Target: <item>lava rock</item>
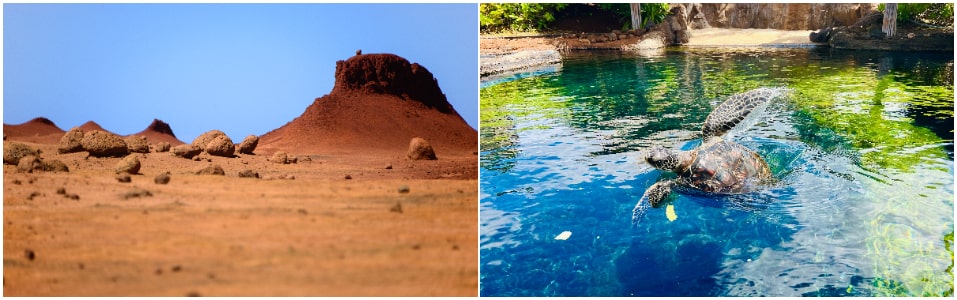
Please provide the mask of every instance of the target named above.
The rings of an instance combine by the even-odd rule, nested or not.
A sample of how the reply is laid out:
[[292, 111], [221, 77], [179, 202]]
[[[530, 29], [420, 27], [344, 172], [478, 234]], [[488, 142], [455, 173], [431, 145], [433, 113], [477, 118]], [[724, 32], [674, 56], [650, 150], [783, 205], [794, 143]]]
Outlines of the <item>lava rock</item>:
[[238, 173], [239, 177], [244, 178], [260, 178], [259, 174], [256, 172], [249, 169], [247, 169], [240, 172]]
[[201, 153], [203, 149], [193, 145], [189, 144], [185, 144], [170, 148], [170, 152], [175, 156], [186, 158], [192, 158], [197, 155]]
[[195, 172], [196, 175], [218, 175], [222, 176], [226, 175], [224, 170], [221, 166], [217, 165], [210, 165], [208, 166], [203, 168]]
[[38, 156], [41, 152], [38, 150], [25, 144], [14, 142], [4, 143], [3, 156], [3, 164], [18, 165], [21, 159], [22, 158], [28, 156]]
[[42, 170], [42, 161], [36, 156], [30, 155], [21, 158], [17, 166], [17, 172], [31, 173], [35, 170]]
[[436, 160], [437, 158], [432, 147], [430, 145], [425, 139], [418, 137], [414, 137], [410, 142], [407, 155], [408, 158], [414, 160]]
[[149, 153], [149, 145], [147, 141], [145, 136], [128, 136], [123, 140], [127, 145], [129, 152], [142, 153]]
[[120, 173], [115, 176], [115, 179], [119, 182], [123, 183], [127, 183], [131, 182], [131, 175], [128, 173], [123, 172], [125, 173]]
[[232, 141], [225, 134], [214, 137], [211, 141], [207, 143], [204, 149], [209, 155], [219, 156], [226, 157], [232, 157], [235, 151], [235, 146]]
[[170, 143], [166, 142], [159, 142], [154, 145], [154, 152], [165, 152], [169, 151], [171, 147]]
[[259, 141], [258, 137], [254, 135], [249, 135], [239, 144], [237, 148], [237, 152], [241, 154], [253, 154], [253, 152], [257, 146]]
[[129, 152], [127, 145], [121, 137], [115, 134], [97, 130], [91, 130], [91, 131], [84, 133], [81, 143], [83, 149], [89, 152], [91, 156], [98, 157], [115, 157], [127, 155]]
[[69, 172], [69, 168], [66, 164], [59, 160], [50, 160], [48, 161], [42, 161], [41, 167], [43, 171], [52, 172]]
[[61, 138], [58, 145], [58, 153], [64, 154], [69, 153], [80, 152], [84, 150], [82, 146], [81, 141], [83, 139], [84, 133], [79, 127], [74, 127], [67, 132]]
[[159, 184], [168, 184], [170, 181], [170, 172], [166, 172], [158, 175], [154, 178], [154, 183]]
[[282, 151], [277, 151], [269, 160], [274, 163], [283, 164], [284, 164], [288, 163], [287, 159], [288, 157], [286, 153]]
[[136, 154], [130, 154], [121, 160], [115, 165], [114, 170], [116, 174], [122, 173], [137, 174], [141, 168], [141, 164]]

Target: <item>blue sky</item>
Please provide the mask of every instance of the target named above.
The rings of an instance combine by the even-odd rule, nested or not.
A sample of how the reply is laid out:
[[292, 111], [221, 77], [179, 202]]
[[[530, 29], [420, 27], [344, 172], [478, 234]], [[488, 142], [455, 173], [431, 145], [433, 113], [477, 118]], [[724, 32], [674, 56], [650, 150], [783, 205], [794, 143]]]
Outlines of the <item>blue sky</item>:
[[424, 66], [433, 74], [452, 105], [474, 129], [478, 123], [478, 4], [3, 4], [3, 124], [19, 124], [39, 116], [48, 117], [65, 131], [91, 119], [110, 131], [123, 135], [139, 132], [155, 118], [166, 121], [180, 140], [189, 142], [203, 132], [213, 129], [224, 130], [236, 143], [249, 134], [262, 135], [285, 124], [301, 114], [314, 99], [330, 92], [333, 86], [336, 61], [348, 59], [359, 48], [365, 53], [393, 53]]

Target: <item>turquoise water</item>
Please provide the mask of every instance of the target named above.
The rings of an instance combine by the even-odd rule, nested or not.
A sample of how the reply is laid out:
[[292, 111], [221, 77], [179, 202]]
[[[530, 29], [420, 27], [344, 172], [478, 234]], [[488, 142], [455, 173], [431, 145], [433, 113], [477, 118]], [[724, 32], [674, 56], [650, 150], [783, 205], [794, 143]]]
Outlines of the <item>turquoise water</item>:
[[[482, 296], [930, 296], [953, 295], [954, 170], [953, 147], [954, 112], [953, 54], [865, 52], [846, 52], [824, 49], [706, 50], [676, 50], [653, 56], [607, 53], [569, 54], [559, 69], [481, 84], [481, 127], [480, 292]], [[669, 175], [644, 164], [642, 152], [656, 145], [677, 149], [692, 149], [700, 143], [698, 133], [707, 114], [727, 96], [759, 87], [789, 87], [792, 95], [772, 103], [754, 126], [734, 133], [731, 139], [761, 154], [772, 168], [776, 183], [754, 193], [733, 197], [676, 196], [670, 208], [649, 209], [632, 228], [630, 212], [647, 187]], [[565, 240], [555, 238], [567, 230], [571, 235]]]

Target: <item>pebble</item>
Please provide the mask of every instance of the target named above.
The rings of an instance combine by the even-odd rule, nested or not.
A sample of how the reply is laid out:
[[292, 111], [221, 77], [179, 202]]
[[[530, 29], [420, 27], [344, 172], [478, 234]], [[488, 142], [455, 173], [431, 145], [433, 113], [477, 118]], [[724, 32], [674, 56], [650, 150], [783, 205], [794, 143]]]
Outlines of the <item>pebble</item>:
[[127, 183], [131, 182], [131, 178], [130, 174], [124, 172], [124, 173], [117, 174], [115, 178], [116, 178], [117, 181], [123, 183]]
[[157, 184], [168, 184], [171, 178], [170, 179], [170, 174], [169, 172], [165, 172], [156, 176], [153, 181]]

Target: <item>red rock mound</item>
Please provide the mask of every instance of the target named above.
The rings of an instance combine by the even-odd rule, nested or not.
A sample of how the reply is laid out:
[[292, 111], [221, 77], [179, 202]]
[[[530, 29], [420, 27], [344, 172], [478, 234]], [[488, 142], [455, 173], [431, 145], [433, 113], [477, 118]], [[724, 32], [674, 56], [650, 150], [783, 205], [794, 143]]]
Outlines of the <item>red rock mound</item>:
[[38, 117], [24, 123], [15, 125], [3, 124], [3, 133], [7, 139], [34, 143], [57, 144], [65, 131], [58, 127], [55, 123], [48, 119], [43, 117]]
[[337, 61], [336, 82], [330, 94], [316, 99], [303, 114], [285, 125], [262, 136], [259, 148], [268, 153], [276, 151], [326, 153], [332, 152], [351, 153], [374, 151], [386, 151], [404, 154], [412, 137], [425, 138], [433, 147], [439, 157], [446, 155], [473, 155], [477, 150], [477, 132], [467, 124], [448, 102], [431, 73], [423, 66], [409, 63], [406, 59], [392, 54], [367, 54], [354, 56], [344, 61]]
[[169, 124], [159, 119], [154, 119], [148, 127], [139, 133], [131, 134], [134, 136], [145, 136], [149, 143], [167, 142], [174, 146], [181, 145], [185, 143], [177, 139]]
[[79, 127], [82, 131], [87, 132], [94, 130], [96, 130], [106, 132], [110, 132], [102, 127], [97, 123], [91, 120], [79, 126]]

